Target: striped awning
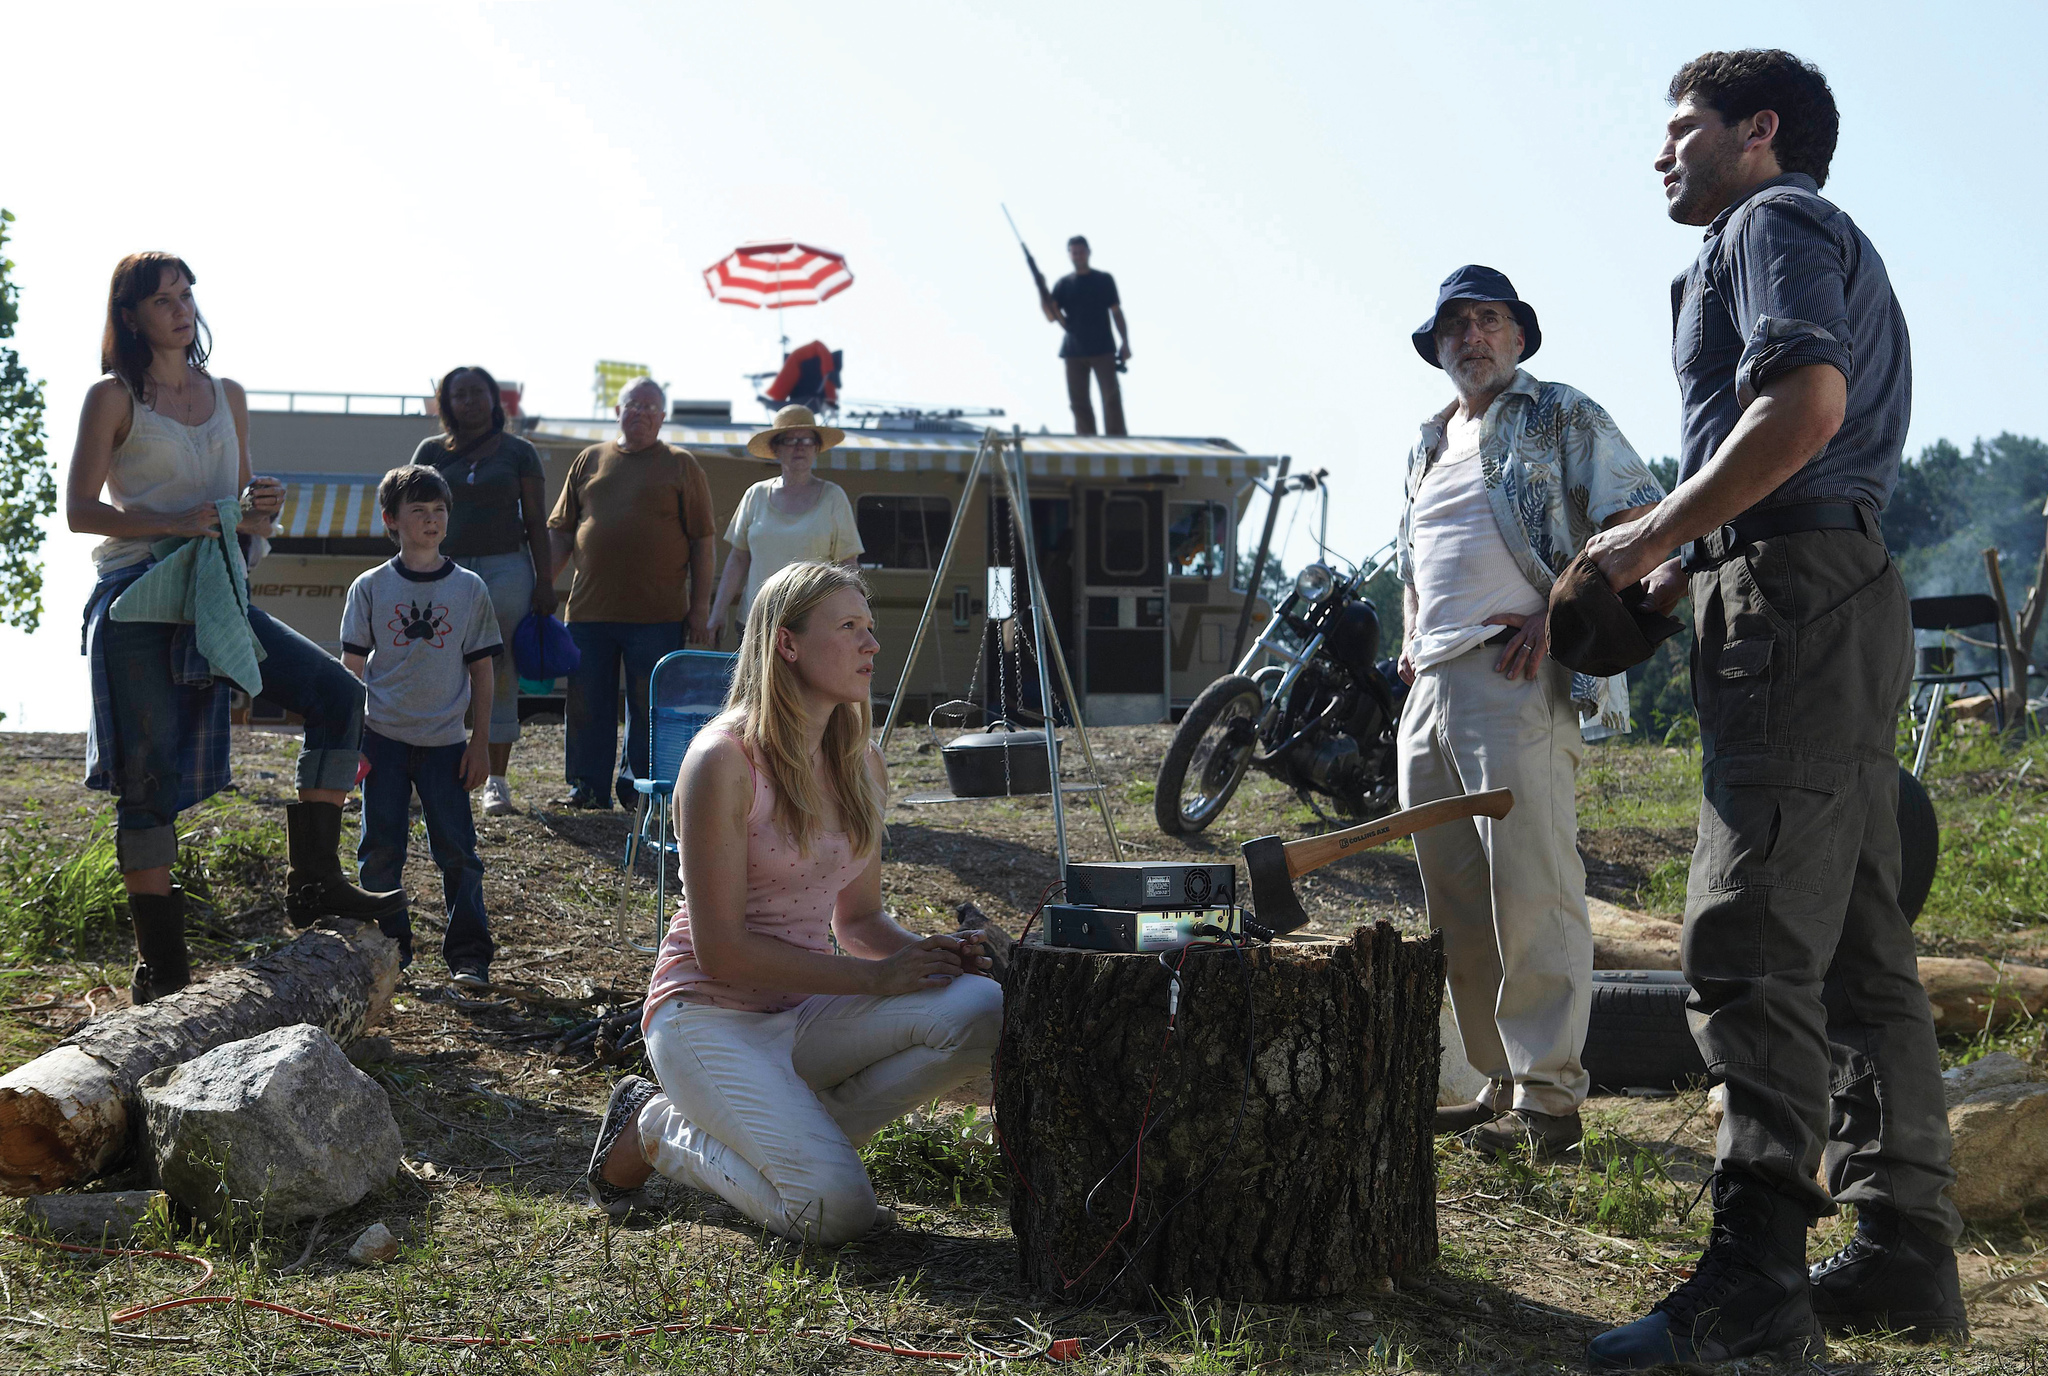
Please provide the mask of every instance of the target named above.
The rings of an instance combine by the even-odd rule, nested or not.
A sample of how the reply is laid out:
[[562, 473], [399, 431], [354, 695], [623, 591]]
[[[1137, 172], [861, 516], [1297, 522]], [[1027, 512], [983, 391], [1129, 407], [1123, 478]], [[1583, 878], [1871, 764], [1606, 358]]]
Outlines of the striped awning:
[[382, 537], [385, 533], [377, 505], [376, 490], [382, 475], [293, 473], [281, 475], [287, 489], [276, 527], [277, 539], [338, 539]]
[[[1262, 476], [1278, 459], [1246, 455], [1224, 441], [1202, 439], [1025, 435], [1024, 448], [1029, 473], [1039, 477], [1134, 478], [1154, 474], [1211, 477], [1239, 481]], [[979, 435], [848, 430], [843, 442], [821, 455], [817, 466], [827, 470], [965, 472], [979, 443]], [[710, 427], [671, 424], [663, 427], [662, 440], [698, 454], [762, 462], [746, 452], [746, 441], [760, 426]], [[616, 435], [616, 425], [603, 421], [576, 422], [547, 419], [526, 436], [534, 442], [599, 443]]]

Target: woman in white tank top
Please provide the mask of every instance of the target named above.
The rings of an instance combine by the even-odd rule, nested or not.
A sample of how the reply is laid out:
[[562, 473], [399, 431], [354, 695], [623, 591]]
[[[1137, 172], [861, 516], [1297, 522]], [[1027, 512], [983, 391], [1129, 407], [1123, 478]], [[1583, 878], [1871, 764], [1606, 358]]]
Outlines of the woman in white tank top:
[[[66, 518], [70, 530], [106, 536], [93, 553], [100, 578], [86, 607], [84, 643], [91, 662], [94, 708], [88, 740], [88, 786], [117, 794], [117, 849], [140, 954], [130, 991], [137, 1003], [174, 991], [189, 980], [182, 891], [172, 882], [176, 814], [227, 785], [227, 681], [212, 675], [188, 626], [112, 619], [108, 612], [117, 595], [154, 563], [153, 545], [167, 537], [219, 538], [218, 502], [240, 498], [244, 515], [234, 534], [253, 542], [266, 535], [283, 499], [281, 482], [251, 477], [245, 393], [237, 384], [204, 371], [211, 342], [193, 299], [193, 272], [176, 256], [147, 252], [123, 259], [114, 272], [102, 345], [103, 378], [88, 391], [66, 483]], [[252, 607], [249, 626], [263, 649], [264, 696], [304, 717], [305, 737], [298, 767], [299, 802], [288, 807], [287, 912], [301, 926], [327, 914], [394, 922], [404, 913], [404, 893], [368, 894], [345, 881], [337, 857], [342, 802], [356, 781], [363, 706], [362, 686], [335, 660], [308, 640]]]

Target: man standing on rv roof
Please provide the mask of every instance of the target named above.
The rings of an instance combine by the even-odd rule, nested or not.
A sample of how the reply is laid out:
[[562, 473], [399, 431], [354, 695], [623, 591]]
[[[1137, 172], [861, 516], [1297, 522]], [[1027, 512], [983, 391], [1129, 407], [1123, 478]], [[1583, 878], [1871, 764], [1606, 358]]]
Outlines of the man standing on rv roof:
[[[1113, 276], [1091, 268], [1089, 243], [1082, 235], [1074, 235], [1067, 243], [1074, 270], [1041, 294], [1041, 305], [1048, 320], [1064, 326], [1065, 334], [1060, 354], [1065, 361], [1069, 397], [1077, 436], [1097, 434], [1089, 387], [1090, 374], [1096, 378], [1102, 395], [1105, 434], [1112, 436], [1126, 436], [1117, 369], [1131, 357], [1128, 330]], [[1112, 320], [1122, 342], [1119, 347], [1111, 331]]]
[[[1618, 590], [1642, 580], [1660, 610], [1690, 592], [1697, 627], [1692, 682], [1702, 735], [1703, 798], [1681, 945], [1692, 1031], [1728, 1098], [1716, 1145], [1713, 1235], [1692, 1276], [1641, 1320], [1598, 1336], [1588, 1352], [1595, 1371], [1714, 1364], [1772, 1353], [1810, 1360], [1825, 1354], [1820, 1328], [1905, 1330], [1920, 1339], [1967, 1337], [1953, 1246], [1961, 1222], [1949, 1198], [1951, 1147], [1929, 1000], [1917, 976], [1913, 932], [1897, 901], [1901, 867], [1895, 728], [1912, 673], [1907, 596], [1877, 520], [1898, 478], [1911, 401], [1908, 329], [1877, 250], [1845, 213], [1820, 195], [1837, 142], [1838, 112], [1824, 76], [1789, 53], [1709, 52], [1680, 68], [1667, 92], [1674, 107], [1657, 160], [1672, 220], [1707, 230], [1698, 257], [1671, 286], [1681, 410], [1681, 485], [1645, 517], [1595, 536], [1586, 552]], [[1857, 1232], [1845, 1249], [1807, 1269], [1806, 1229], [1843, 1202], [1857, 1206]]]

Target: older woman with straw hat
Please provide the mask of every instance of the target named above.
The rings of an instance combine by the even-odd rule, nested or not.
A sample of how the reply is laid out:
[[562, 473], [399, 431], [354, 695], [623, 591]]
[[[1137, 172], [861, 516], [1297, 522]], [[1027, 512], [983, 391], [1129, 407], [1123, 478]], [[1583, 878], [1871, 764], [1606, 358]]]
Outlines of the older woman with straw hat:
[[747, 452], [780, 465], [780, 475], [754, 484], [743, 495], [724, 536], [731, 548], [714, 597], [709, 621], [714, 645], [719, 642], [737, 597], [739, 618], [744, 619], [760, 587], [779, 570], [793, 563], [811, 561], [837, 563], [854, 569], [863, 550], [850, 501], [840, 485], [816, 476], [815, 468], [821, 453], [844, 441], [844, 430], [819, 424], [810, 408], [791, 404], [778, 411], [770, 427], [750, 437]]

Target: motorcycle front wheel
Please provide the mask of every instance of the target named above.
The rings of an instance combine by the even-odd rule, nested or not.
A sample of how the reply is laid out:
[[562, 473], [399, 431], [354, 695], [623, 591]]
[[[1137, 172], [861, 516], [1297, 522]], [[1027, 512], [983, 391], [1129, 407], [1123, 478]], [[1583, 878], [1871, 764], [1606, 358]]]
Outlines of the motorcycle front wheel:
[[1248, 677], [1233, 674], [1215, 681], [1194, 700], [1177, 728], [1161, 764], [1155, 787], [1155, 817], [1162, 832], [1177, 835], [1200, 831], [1213, 821], [1227, 804], [1244, 775], [1258, 744], [1256, 726], [1265, 704], [1258, 686]]

